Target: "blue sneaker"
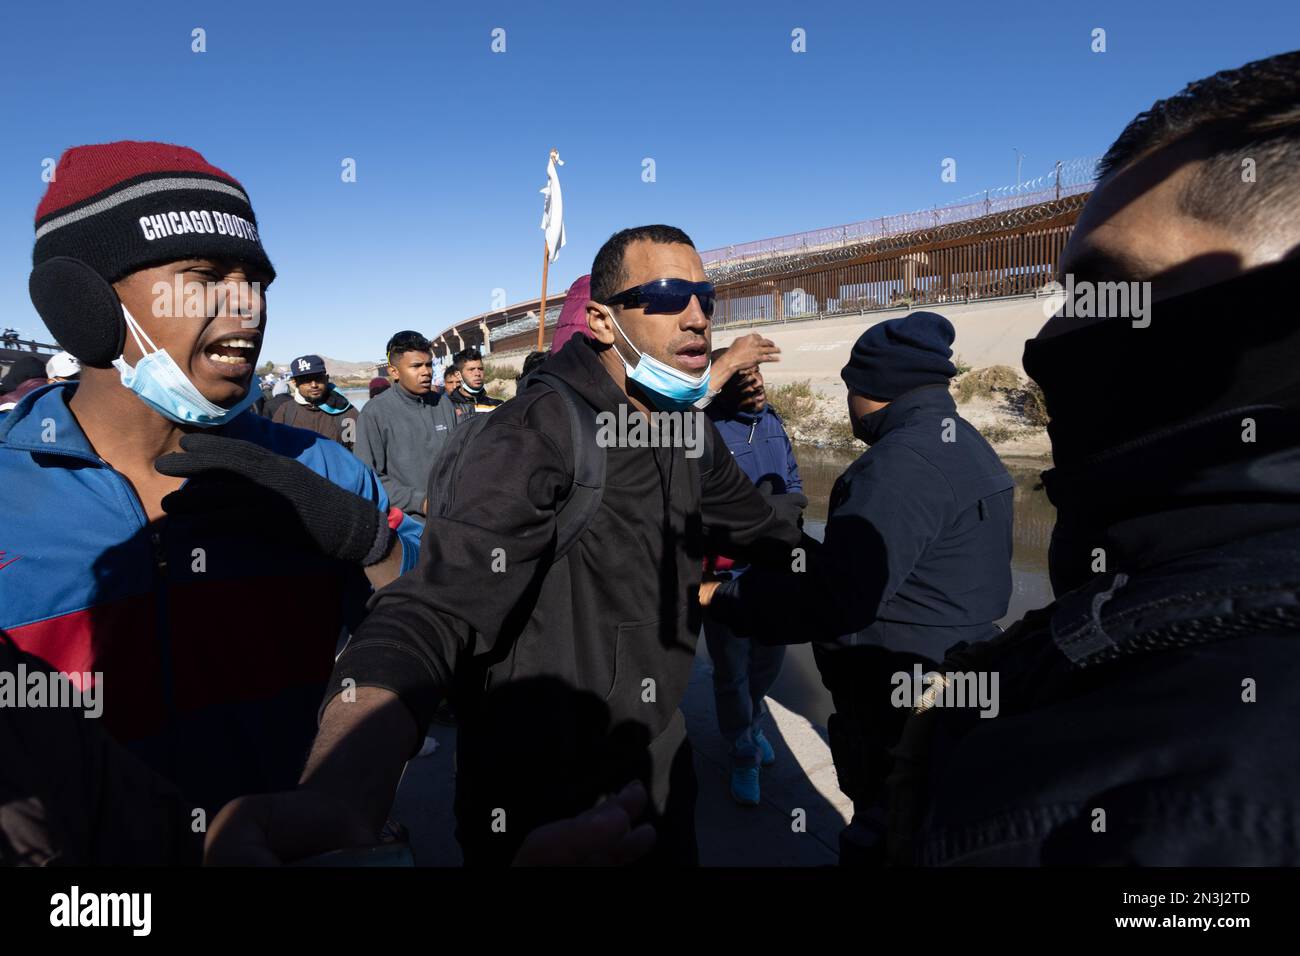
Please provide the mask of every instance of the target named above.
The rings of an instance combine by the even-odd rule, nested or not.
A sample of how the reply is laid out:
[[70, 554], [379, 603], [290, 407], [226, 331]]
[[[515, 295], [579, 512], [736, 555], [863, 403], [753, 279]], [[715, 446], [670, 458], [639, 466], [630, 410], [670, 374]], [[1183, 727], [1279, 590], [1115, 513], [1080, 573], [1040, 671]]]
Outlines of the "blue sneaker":
[[761, 730], [754, 730], [752, 736], [753, 741], [759, 749], [760, 753], [761, 765], [766, 767], [774, 765], [776, 758], [772, 746]]
[[736, 767], [732, 769], [730, 789], [733, 799], [740, 804], [748, 806], [758, 806], [760, 801], [759, 772], [758, 767]]

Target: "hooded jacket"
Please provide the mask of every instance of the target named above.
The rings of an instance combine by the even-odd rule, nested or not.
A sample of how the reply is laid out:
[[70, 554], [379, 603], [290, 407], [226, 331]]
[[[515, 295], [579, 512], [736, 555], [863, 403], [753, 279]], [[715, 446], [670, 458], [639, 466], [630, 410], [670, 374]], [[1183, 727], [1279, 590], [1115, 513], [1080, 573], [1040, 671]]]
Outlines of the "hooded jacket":
[[433, 463], [457, 423], [452, 399], [438, 389], [420, 397], [413, 395], [397, 383], [369, 401], [360, 413], [355, 454], [378, 474], [393, 504], [407, 513], [422, 517], [429, 476]]
[[[508, 862], [530, 828], [581, 811], [634, 778], [645, 781], [659, 832], [657, 851], [688, 861], [693, 855], [693, 774], [680, 703], [690, 678], [701, 619], [696, 598], [703, 558], [717, 541], [726, 553], [788, 564], [800, 531], [779, 519], [726, 453], [687, 458], [689, 448], [609, 447], [602, 501], [586, 531], [561, 559], [553, 560], [557, 507], [571, 487], [574, 456], [569, 413], [560, 395], [539, 381], [492, 413], [463, 466], [446, 517], [430, 517], [417, 570], [377, 593], [365, 623], [336, 663], [331, 693], [341, 690], [346, 679], [395, 691], [424, 730], [440, 699], [450, 694], [459, 722], [456, 813], [466, 862]], [[615, 415], [628, 400], [604, 368], [588, 339], [577, 336], [547, 362], [547, 371], [563, 379], [598, 411]], [[699, 421], [715, 449], [722, 441], [701, 413]], [[500, 810], [506, 831], [493, 829]]]
[[274, 409], [270, 416], [272, 421], [298, 428], [304, 428], [337, 442], [350, 450], [354, 448], [359, 412], [331, 382], [325, 400], [319, 404], [310, 403], [297, 394]]
[[830, 498], [824, 544], [801, 574], [778, 574], [758, 568], [719, 588], [710, 607], [748, 633], [786, 634], [785, 642], [834, 641], [841, 645], [868, 644], [940, 659], [948, 646], [961, 640], [987, 637], [993, 623], [1007, 612], [1011, 590], [1013, 480], [985, 439], [958, 414], [946, 384], [915, 388], [861, 421], [863, 436], [871, 446], [835, 483]]

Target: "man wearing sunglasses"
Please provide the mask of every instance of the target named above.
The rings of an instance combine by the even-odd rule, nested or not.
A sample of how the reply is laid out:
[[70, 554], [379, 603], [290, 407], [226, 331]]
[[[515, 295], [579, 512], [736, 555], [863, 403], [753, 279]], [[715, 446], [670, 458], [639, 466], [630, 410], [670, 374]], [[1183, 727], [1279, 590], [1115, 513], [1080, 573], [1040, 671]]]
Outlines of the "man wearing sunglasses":
[[[438, 702], [449, 696], [460, 720], [456, 805], [457, 833], [468, 865], [509, 863], [528, 830], [584, 811], [634, 780], [645, 784], [656, 839], [650, 862], [695, 864], [693, 759], [679, 706], [690, 678], [701, 621], [696, 599], [705, 553], [788, 567], [802, 536], [792, 520], [798, 501], [764, 499], [735, 464], [711, 423], [692, 406], [709, 391], [712, 291], [690, 237], [671, 226], [645, 226], [614, 234], [596, 256], [586, 317], [591, 336], [573, 336], [520, 395], [490, 415], [457, 476], [448, 517], [430, 516], [418, 567], [375, 597], [368, 617], [338, 661], [312, 754], [298, 792], [251, 798], [222, 815], [209, 844], [215, 859], [248, 860], [226, 847], [258, 848], [260, 860], [327, 851], [362, 832], [374, 835], [385, 820], [404, 763], [416, 754]], [[568, 403], [571, 397], [580, 415], [651, 413], [699, 415], [706, 453], [692, 458], [687, 448], [621, 441], [585, 445]], [[561, 512], [576, 485], [578, 452], [598, 454], [603, 462], [598, 505], [571, 546], [557, 558]], [[300, 825], [293, 844], [278, 845], [257, 823], [269, 813], [292, 816]]]

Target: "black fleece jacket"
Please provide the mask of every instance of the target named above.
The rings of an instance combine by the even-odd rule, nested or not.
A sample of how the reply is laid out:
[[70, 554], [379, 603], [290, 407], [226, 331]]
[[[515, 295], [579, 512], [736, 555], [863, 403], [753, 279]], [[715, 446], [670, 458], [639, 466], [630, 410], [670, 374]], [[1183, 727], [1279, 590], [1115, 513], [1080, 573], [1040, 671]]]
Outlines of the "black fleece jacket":
[[[646, 784], [657, 812], [667, 805], [670, 766], [686, 740], [679, 708], [692, 668], [700, 622], [697, 594], [704, 555], [721, 551], [757, 562], [788, 564], [801, 532], [779, 518], [733, 462], [712, 424], [702, 425], [721, 454], [687, 458], [687, 448], [610, 447], [602, 503], [586, 532], [560, 561], [553, 560], [557, 508], [571, 485], [574, 456], [568, 412], [560, 396], [539, 382], [496, 410], [470, 448], [448, 517], [429, 517], [418, 567], [373, 596], [370, 613], [337, 663], [329, 698], [342, 689], [345, 678], [395, 691], [424, 731], [439, 700], [450, 695], [459, 720], [457, 810], [462, 846], [481, 840], [513, 849], [532, 826], [586, 809], [600, 796], [637, 777]], [[585, 337], [575, 337], [546, 364], [599, 410], [613, 413], [627, 401]], [[505, 834], [489, 829], [503, 809]]]

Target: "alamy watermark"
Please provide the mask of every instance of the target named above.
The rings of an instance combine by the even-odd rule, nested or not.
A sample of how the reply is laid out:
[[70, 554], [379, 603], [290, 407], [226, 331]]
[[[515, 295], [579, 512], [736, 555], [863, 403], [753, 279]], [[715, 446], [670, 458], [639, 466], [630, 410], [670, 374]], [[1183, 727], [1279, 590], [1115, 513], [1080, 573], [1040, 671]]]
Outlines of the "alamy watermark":
[[1104, 282], [1076, 281], [1072, 273], [1066, 273], [1064, 286], [1055, 280], [1043, 287], [1048, 296], [1043, 305], [1044, 316], [1048, 318], [1058, 315], [1068, 318], [1131, 318], [1133, 328], [1147, 328], [1151, 320], [1151, 282]]
[[628, 404], [620, 404], [618, 412], [604, 411], [597, 414], [597, 444], [602, 448], [671, 448], [680, 447], [686, 450], [685, 457], [689, 459], [702, 457], [707, 423], [702, 411], [655, 411], [648, 414], [629, 409]]
[[935, 707], [954, 708], [979, 708], [981, 718], [995, 718], [1000, 711], [999, 694], [999, 673], [995, 671], [922, 672], [920, 663], [913, 665], [912, 672], [900, 671], [893, 674], [890, 680], [895, 689], [891, 692], [891, 705], [900, 708], [912, 708], [922, 711]]
[[257, 328], [261, 325], [262, 283], [230, 280], [213, 282], [183, 281], [178, 273], [171, 282], [156, 281], [151, 288], [153, 296], [152, 313], [156, 318], [207, 317], [212, 318], [227, 315], [240, 317], [242, 328]]
[[79, 886], [74, 884], [67, 893], [54, 893], [50, 899], [51, 910], [49, 920], [51, 926], [68, 928], [87, 927], [91, 928], [112, 927], [130, 928], [134, 936], [149, 936], [151, 931], [152, 894], [148, 892], [82, 892]]
[[0, 708], [72, 708], [84, 710], [87, 718], [100, 718], [103, 709], [101, 672], [78, 672], [73, 674], [35, 670], [29, 672], [25, 663], [19, 663], [13, 671], [0, 671]]

